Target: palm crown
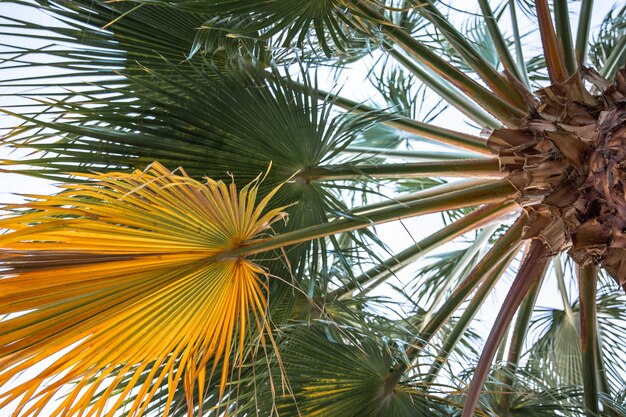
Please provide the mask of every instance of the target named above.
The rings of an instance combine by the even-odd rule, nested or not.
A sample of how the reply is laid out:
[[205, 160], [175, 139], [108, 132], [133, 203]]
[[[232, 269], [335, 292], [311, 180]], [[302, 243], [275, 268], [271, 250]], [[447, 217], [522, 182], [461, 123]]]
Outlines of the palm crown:
[[[626, 269], [625, 133], [626, 53], [624, 9], [609, 12], [596, 35], [590, 35], [593, 1], [477, 1], [480, 13], [455, 24], [463, 13], [434, 0], [257, 0], [152, 1], [12, 0], [13, 10], [46, 12], [51, 23], [34, 23], [13, 12], [0, 20], [2, 34], [18, 40], [3, 48], [1, 72], [26, 70], [1, 82], [9, 97], [22, 100], [2, 111], [20, 121], [3, 135], [4, 146], [28, 150], [21, 160], [4, 159], [3, 170], [51, 179], [64, 184], [55, 196], [27, 196], [25, 203], [4, 206], [0, 290], [0, 407], [10, 407], [14, 416], [110, 415], [373, 416], [487, 415], [626, 416], [623, 369]], [[339, 75], [372, 56], [380, 60], [369, 74], [378, 95], [372, 104], [351, 100], [340, 89], [322, 88], [316, 70], [329, 67]], [[395, 254], [372, 230], [376, 225], [437, 212], [445, 214], [440, 228]], [[476, 331], [476, 317], [493, 293], [506, 295], [485, 341]], [[536, 306], [541, 287], [558, 286], [562, 308]], [[470, 123], [462, 132], [441, 124], [442, 116], [458, 112]], [[527, 36], [541, 39], [542, 53], [528, 57]], [[537, 21], [537, 32], [521, 33], [520, 21]], [[392, 301], [375, 292], [386, 285], [395, 295]], [[24, 379], [20, 373], [35, 369], [39, 375]], [[454, 240], [466, 242], [455, 249], [443, 245]], [[388, 285], [401, 275], [402, 287]], [[30, 73], [40, 67], [53, 73]], [[580, 13], [572, 20], [572, 3]]]

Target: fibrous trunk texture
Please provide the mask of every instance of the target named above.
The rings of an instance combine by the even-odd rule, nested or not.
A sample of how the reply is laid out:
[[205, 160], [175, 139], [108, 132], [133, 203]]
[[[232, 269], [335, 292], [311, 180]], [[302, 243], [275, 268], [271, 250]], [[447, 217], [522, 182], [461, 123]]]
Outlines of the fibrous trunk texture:
[[499, 157], [502, 170], [508, 173], [508, 178], [520, 192], [518, 201], [528, 213], [530, 221], [524, 237], [541, 239], [553, 253], [566, 250], [580, 266], [592, 264], [601, 265], [626, 291], [626, 69], [617, 72], [615, 83], [611, 84], [594, 71], [586, 70], [573, 76], [566, 81], [537, 91], [533, 108], [522, 129], [496, 129], [489, 138], [489, 146]]

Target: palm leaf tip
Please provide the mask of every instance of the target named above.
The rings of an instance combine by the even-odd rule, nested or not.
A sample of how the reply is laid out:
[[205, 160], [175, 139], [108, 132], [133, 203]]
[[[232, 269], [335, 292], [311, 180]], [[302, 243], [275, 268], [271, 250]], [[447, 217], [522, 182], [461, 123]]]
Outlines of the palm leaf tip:
[[[219, 389], [223, 395], [233, 363], [242, 361], [245, 341], [263, 337], [266, 307], [264, 270], [247, 259], [227, 256], [229, 251], [258, 239], [274, 222], [284, 217], [282, 208], [264, 210], [277, 188], [257, 203], [258, 180], [238, 191], [234, 185], [208, 179], [204, 184], [155, 163], [143, 172], [86, 175], [91, 181], [66, 186], [62, 193], [7, 207], [19, 214], [0, 219], [0, 228], [8, 231], [0, 237], [2, 248], [0, 255], [0, 314], [8, 315], [0, 323], [0, 386], [34, 366], [43, 367], [37, 377], [0, 392], [0, 409], [10, 404], [17, 407], [14, 415], [41, 415], [44, 405], [56, 398], [54, 415], [109, 415], [121, 407], [132, 394], [134, 401], [125, 407], [129, 415], [142, 415], [161, 383], [167, 381], [170, 404], [177, 389], [184, 388], [189, 404], [203, 402], [203, 393], [214, 375], [220, 374]], [[58, 400], [59, 393], [73, 383], [70, 394]]]

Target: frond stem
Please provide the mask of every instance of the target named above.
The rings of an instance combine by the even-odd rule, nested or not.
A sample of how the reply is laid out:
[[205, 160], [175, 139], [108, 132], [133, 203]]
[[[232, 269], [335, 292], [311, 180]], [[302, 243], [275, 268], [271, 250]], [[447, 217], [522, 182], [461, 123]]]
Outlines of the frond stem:
[[457, 280], [461, 278], [463, 274], [472, 260], [483, 248], [495, 231], [500, 226], [497, 224], [492, 224], [482, 230], [472, 243], [470, 247], [466, 249], [462, 257], [449, 274], [447, 274], [446, 280], [442, 285], [437, 288], [435, 298], [426, 311], [423, 320], [423, 324], [428, 323], [436, 310], [444, 299], [451, 287]]
[[557, 38], [560, 44], [563, 54], [564, 61], [568, 76], [573, 75], [578, 69], [573, 42], [572, 33], [570, 25], [568, 4], [567, 0], [554, 0], [554, 7], [555, 19]]
[[584, 67], [586, 63], [588, 44], [594, 0], [582, 0], [578, 25], [576, 43], [576, 57], [579, 67]]
[[[527, 221], [526, 215], [521, 215], [511, 227], [507, 231], [493, 246], [448, 298], [445, 303], [441, 306], [429, 322], [424, 325], [420, 333], [420, 340], [425, 342], [431, 339], [432, 337], [459, 307], [479, 284], [484, 281], [485, 276], [496, 267], [500, 261], [511, 253], [516, 251], [521, 244], [522, 234], [523, 229]], [[421, 349], [422, 345], [418, 345], [408, 350], [411, 351]], [[479, 298], [480, 303], [483, 300]]]
[[211, 260], [216, 261], [220, 259], [248, 256], [332, 235], [370, 227], [374, 225], [440, 211], [491, 203], [502, 202], [513, 198], [518, 193], [515, 188], [507, 179], [502, 179], [490, 183], [415, 201], [373, 211], [364, 216], [337, 219], [326, 223], [292, 231], [263, 240], [258, 240], [247, 245], [238, 247], [215, 256]]
[[567, 287], [565, 283], [565, 276], [562, 265], [560, 257], [556, 256], [553, 260], [553, 265], [554, 265], [557, 284], [564, 308], [565, 313], [568, 319], [574, 325], [574, 316], [570, 301], [568, 295]]
[[536, 239], [532, 241], [529, 253], [522, 263], [515, 279], [505, 299], [486, 342], [469, 387], [461, 417], [472, 417], [479, 399], [483, 387], [499, 345], [516, 311], [535, 283], [541, 280], [544, 275], [548, 262], [549, 250], [541, 240]]
[[508, 103], [485, 88], [455, 67], [450, 64], [430, 48], [415, 39], [403, 29], [398, 27], [383, 16], [373, 7], [369, 1], [361, 0], [343, 0], [347, 6], [366, 16], [374, 22], [378, 22], [382, 31], [399, 46], [414, 58], [444, 78], [465, 93], [489, 112], [504, 123], [512, 127], [517, 127], [526, 115], [525, 111]]
[[517, 67], [522, 75], [521, 80], [526, 87], [530, 89], [530, 82], [527, 71], [521, 43], [521, 36], [517, 16], [515, 0], [509, 0], [508, 5], [510, 12], [510, 16], [512, 23], [516, 56], [517, 63]]
[[484, 179], [473, 179], [471, 180], [465, 180], [447, 183], [428, 188], [412, 193], [403, 195], [399, 197], [365, 205], [349, 210], [346, 214], [353, 215], [366, 215], [371, 212], [387, 207], [391, 207], [400, 204], [405, 204], [422, 199], [445, 194], [451, 192], [456, 191], [475, 186], [489, 183], [492, 180]]
[[466, 159], [475, 158], [476, 156], [468, 153], [456, 152], [419, 151], [415, 150], [408, 150], [381, 148], [369, 147], [351, 146], [340, 151], [345, 154], [354, 154], [366, 156], [388, 158], [401, 158], [409, 160], [415, 160], [422, 161], [426, 160], [441, 161], [459, 159]]
[[600, 74], [605, 78], [609, 80], [613, 79], [615, 75], [620, 68], [623, 65], [626, 58], [626, 37], [621, 37], [617, 42], [615, 46], [610, 54], [604, 63], [604, 66], [600, 70]]
[[504, 375], [502, 379], [503, 392], [501, 398], [501, 410], [507, 410], [510, 408], [514, 379], [522, 352], [523, 344], [527, 334], [532, 316], [543, 278], [543, 277], [534, 282], [519, 309], [514, 327], [511, 336]]
[[353, 290], [367, 286], [363, 291], [374, 288], [389, 277], [436, 248], [468, 232], [484, 226], [501, 218], [517, 208], [517, 204], [512, 202], [497, 204], [488, 204], [474, 211], [460, 219], [444, 227], [413, 245], [368, 270], [331, 294], [340, 299], [347, 297]]
[[[481, 55], [476, 51], [474, 47], [437, 8], [433, 6], [431, 0], [412, 0], [418, 7], [418, 11], [439, 29], [444, 36], [462, 58], [475, 72], [486, 85], [499, 96], [513, 106], [523, 109], [525, 105], [523, 98], [504, 76], [500, 73]], [[491, 37], [498, 50], [498, 42], [502, 38]], [[489, 25], [489, 16], [485, 15], [488, 27]], [[491, 24], [495, 21], [491, 19]], [[481, 2], [481, 9], [483, 5]]]
[[380, 116], [384, 119], [381, 123], [388, 126], [407, 132], [448, 145], [484, 155], [492, 155], [490, 149], [488, 148], [486, 139], [476, 136], [417, 121], [401, 115], [383, 111], [331, 93], [320, 90], [320, 95], [325, 97], [335, 105], [344, 109], [352, 113], [359, 114], [367, 113], [373, 116]]
[[598, 366], [598, 346], [596, 340], [597, 335], [596, 312], [596, 295], [598, 272], [596, 266], [592, 265], [582, 267], [578, 267], [578, 277], [580, 293], [580, 327], [581, 349], [583, 368], [583, 378], [585, 413], [589, 417], [600, 415], [599, 407]]
[[502, 258], [497, 264], [488, 274], [465, 309], [453, 328], [447, 336], [436, 356], [435, 362], [431, 365], [424, 379], [424, 383], [427, 384], [434, 382], [440, 370], [445, 363], [449, 355], [452, 351], [454, 347], [462, 337], [468, 327], [486, 298], [491, 292], [497, 283], [517, 254], [517, 251], [511, 251], [508, 255]]
[[500, 127], [502, 123], [493, 117], [471, 101], [461, 92], [448, 83], [445, 79], [434, 73], [430, 73], [421, 67], [408, 56], [397, 49], [390, 43], [386, 43], [388, 54], [408, 70], [426, 85], [451, 105], [471, 119], [483, 126], [494, 128]]
[[529, 86], [525, 82], [524, 76], [520, 72], [520, 70], [513, 60], [503, 35], [498, 25], [498, 21], [494, 15], [488, 0], [479, 0], [479, 4], [482, 12], [485, 18], [485, 23], [499, 58], [504, 68], [527, 88]]
[[320, 180], [346, 180], [364, 178], [422, 178], [427, 177], [504, 178], [507, 174], [500, 171], [499, 160], [494, 158], [492, 159], [480, 159], [458, 160], [427, 162], [416, 162], [410, 163], [362, 165], [347, 164], [319, 166], [302, 169], [296, 176], [306, 182]]
[[564, 61], [562, 48], [558, 42], [554, 28], [550, 11], [547, 0], [535, 0], [535, 6], [537, 10], [539, 28], [547, 67], [550, 79], [553, 84], [564, 82], [567, 78], [567, 72]]
[[[484, 283], [474, 298], [475, 310], [480, 306], [500, 276], [492, 272], [501, 264], [503, 259], [507, 259], [510, 255], [515, 253], [521, 242], [523, 228], [528, 218], [523, 214], [516, 221], [479, 262], [459, 285], [427, 323], [423, 325], [418, 337], [406, 351], [406, 356], [412, 362], [428, 342], [480, 283]], [[395, 378], [399, 381], [409, 365], [401, 362], [395, 369]]]

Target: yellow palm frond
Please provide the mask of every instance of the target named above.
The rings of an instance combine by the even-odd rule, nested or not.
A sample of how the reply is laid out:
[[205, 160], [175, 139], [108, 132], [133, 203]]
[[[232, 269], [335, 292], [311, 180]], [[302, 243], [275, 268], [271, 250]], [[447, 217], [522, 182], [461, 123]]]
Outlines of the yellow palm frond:
[[[88, 175], [90, 181], [66, 186], [64, 191], [54, 196], [40, 197], [23, 205], [9, 207], [18, 214], [0, 219], [0, 228], [8, 231], [0, 237], [0, 314], [8, 315], [0, 323], [0, 386], [4, 386], [22, 371], [41, 366], [39, 375], [4, 392], [0, 398], [0, 409], [11, 403], [18, 405], [15, 415], [35, 416], [69, 384], [73, 384], [70, 394], [61, 399], [52, 415], [112, 415], [132, 393], [135, 399], [129, 407], [129, 415], [141, 415], [158, 389], [165, 381], [169, 388], [168, 404], [172, 401], [176, 389], [184, 389], [190, 405], [194, 397], [199, 402], [217, 366], [221, 363], [220, 393], [224, 393], [234, 354], [240, 361], [245, 340], [252, 328], [260, 332], [265, 324], [266, 292], [262, 269], [246, 259], [227, 256], [230, 250], [249, 244], [270, 228], [272, 223], [283, 217], [281, 209], [264, 210], [277, 189], [257, 203], [258, 180], [238, 191], [234, 185], [211, 180], [201, 183], [183, 174], [177, 175], [156, 163], [143, 172]], [[95, 401], [94, 394], [104, 391]]]

